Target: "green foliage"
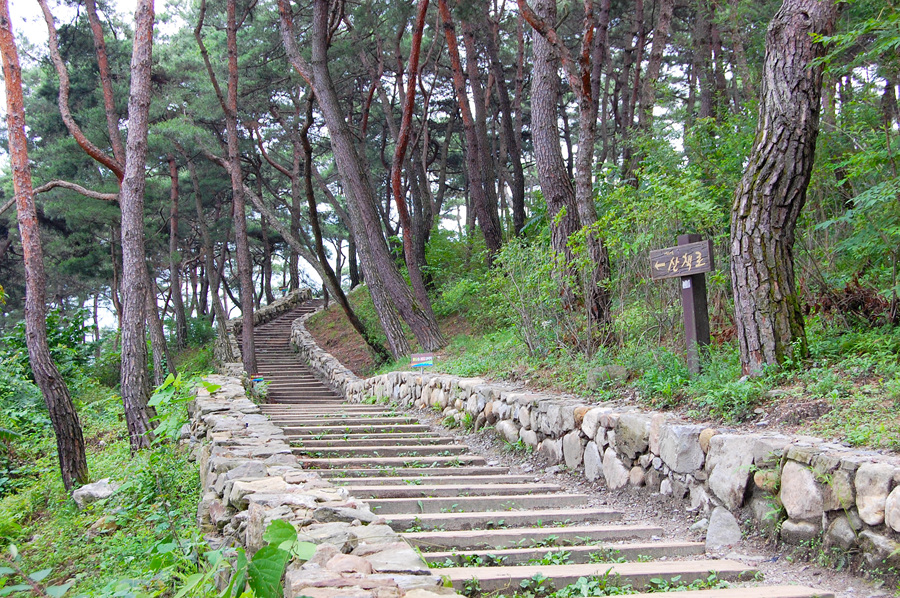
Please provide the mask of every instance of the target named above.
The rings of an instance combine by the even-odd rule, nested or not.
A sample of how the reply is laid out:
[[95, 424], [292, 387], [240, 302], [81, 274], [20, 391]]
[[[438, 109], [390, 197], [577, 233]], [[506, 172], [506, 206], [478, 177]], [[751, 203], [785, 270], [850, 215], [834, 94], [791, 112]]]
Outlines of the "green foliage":
[[[9, 566], [0, 566], [0, 596], [7, 596], [33, 592], [46, 595], [52, 598], [61, 598], [74, 583], [70, 582], [62, 584], [44, 586], [42, 582], [52, 574], [53, 568], [47, 568], [28, 573], [24, 572], [18, 565], [21, 559], [16, 545], [10, 545], [6, 559]], [[17, 580], [21, 583], [7, 585], [8, 582]]]
[[197, 386], [202, 386], [211, 393], [218, 389], [219, 385], [210, 384], [198, 376], [184, 381], [180, 373], [176, 376], [169, 374], [162, 385], [155, 390], [148, 402], [148, 406], [155, 408], [157, 413], [154, 419], [156, 427], [154, 432], [158, 442], [176, 440], [181, 428], [188, 421], [186, 408], [186, 404], [192, 400]]

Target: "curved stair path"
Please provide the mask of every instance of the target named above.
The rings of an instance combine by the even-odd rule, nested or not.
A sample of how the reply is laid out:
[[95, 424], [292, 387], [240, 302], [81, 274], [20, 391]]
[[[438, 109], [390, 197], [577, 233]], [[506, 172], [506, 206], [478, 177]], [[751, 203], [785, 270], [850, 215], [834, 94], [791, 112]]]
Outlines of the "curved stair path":
[[[284, 430], [304, 464], [365, 501], [410, 543], [420, 549], [425, 560], [458, 590], [472, 594], [498, 592], [510, 595], [541, 574], [558, 590], [582, 577], [603, 576], [642, 592], [662, 583], [685, 584], [707, 579], [714, 572], [718, 579], [729, 582], [755, 580], [757, 571], [733, 560], [705, 558], [703, 543], [662, 540], [666, 533], [661, 527], [620, 523], [624, 513], [612, 509], [590, 507], [590, 495], [569, 493], [556, 484], [534, 482], [534, 476], [512, 475], [508, 468], [490, 464], [451, 437], [439, 437], [419, 421], [386, 406], [347, 404], [331, 389], [320, 381], [290, 348], [291, 321], [316, 309], [314, 302], [308, 302], [255, 330], [259, 372], [269, 384], [268, 401], [261, 409]], [[799, 586], [767, 586], [758, 581], [751, 587], [689, 591], [676, 594], [686, 598], [833, 598], [833, 594]]]

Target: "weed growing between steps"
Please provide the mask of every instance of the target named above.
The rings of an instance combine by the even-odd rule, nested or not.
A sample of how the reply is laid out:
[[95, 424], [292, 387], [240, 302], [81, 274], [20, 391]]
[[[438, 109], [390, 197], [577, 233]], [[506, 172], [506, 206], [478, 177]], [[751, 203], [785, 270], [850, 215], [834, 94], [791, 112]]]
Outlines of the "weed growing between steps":
[[557, 590], [552, 579], [538, 573], [530, 578], [521, 581], [518, 588], [513, 594], [491, 593], [482, 592], [479, 580], [474, 576], [463, 584], [460, 593], [471, 598], [580, 598], [653, 593], [682, 592], [696, 590], [723, 589], [730, 586], [719, 578], [715, 572], [710, 572], [706, 578], [690, 582], [682, 581], [681, 576], [651, 578], [645, 588], [636, 588], [608, 569], [604, 574], [588, 577], [580, 577], [577, 581]]

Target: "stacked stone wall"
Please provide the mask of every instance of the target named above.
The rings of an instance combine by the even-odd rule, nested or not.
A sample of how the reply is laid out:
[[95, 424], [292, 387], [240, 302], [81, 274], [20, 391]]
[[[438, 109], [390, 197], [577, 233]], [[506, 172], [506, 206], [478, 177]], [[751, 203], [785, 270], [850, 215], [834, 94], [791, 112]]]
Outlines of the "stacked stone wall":
[[199, 464], [203, 496], [198, 511], [198, 523], [212, 546], [230, 545], [243, 546], [250, 556], [264, 545], [263, 534], [269, 523], [277, 519], [286, 521], [297, 529], [299, 539], [317, 544], [316, 554], [307, 562], [291, 561], [285, 577], [285, 596], [307, 595], [315, 598], [348, 595], [363, 598], [391, 598], [403, 596], [414, 590], [416, 598], [435, 598], [440, 579], [432, 575], [416, 551], [370, 510], [366, 503], [349, 496], [346, 489], [333, 485], [313, 471], [303, 469], [280, 428], [274, 425], [246, 395], [240, 378], [216, 375], [207, 377], [209, 382], [220, 387], [212, 392], [200, 387], [189, 409], [191, 419], [189, 435]]
[[[825, 548], [862, 553], [870, 568], [900, 567], [900, 461], [895, 454], [855, 449], [809, 436], [793, 436], [771, 432], [743, 433], [711, 425], [696, 425], [663, 413], [625, 407], [607, 407], [557, 395], [530, 392], [478, 379], [416, 372], [394, 372], [365, 379], [356, 376], [315, 344], [304, 323], [306, 316], [293, 322], [292, 343], [306, 361], [351, 402], [387, 400], [406, 408], [433, 409], [461, 424], [470, 424], [476, 430], [490, 425], [501, 439], [528, 447], [547, 463], [563, 466], [592, 482], [602, 479], [610, 490], [632, 489], [688, 502], [690, 508], [710, 521], [707, 545], [715, 549], [722, 529], [739, 531], [738, 519], [758, 531], [776, 535], [789, 544], [822, 541]], [[722, 549], [730, 542], [726, 533]]]

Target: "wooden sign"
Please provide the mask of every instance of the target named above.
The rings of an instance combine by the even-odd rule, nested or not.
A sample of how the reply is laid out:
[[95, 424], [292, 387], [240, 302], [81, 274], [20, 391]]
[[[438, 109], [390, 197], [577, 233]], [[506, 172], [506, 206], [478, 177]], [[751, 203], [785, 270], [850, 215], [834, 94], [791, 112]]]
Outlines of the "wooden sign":
[[[687, 276], [708, 272], [714, 269], [712, 246], [712, 241], [707, 240], [650, 251], [651, 279], [656, 280]], [[693, 237], [697, 235], [689, 235]]]
[[710, 240], [700, 241], [700, 235], [691, 234], [678, 236], [679, 246], [650, 251], [651, 278], [655, 280], [680, 277], [685, 327], [685, 336], [688, 368], [691, 373], [699, 373], [701, 369], [701, 357], [705, 354], [710, 343], [710, 335], [705, 272], [712, 271], [714, 266], [712, 244]]
[[419, 354], [411, 354], [411, 367], [415, 368], [418, 367], [424, 367], [433, 366], [433, 361], [434, 357], [433, 353], [423, 353]]

